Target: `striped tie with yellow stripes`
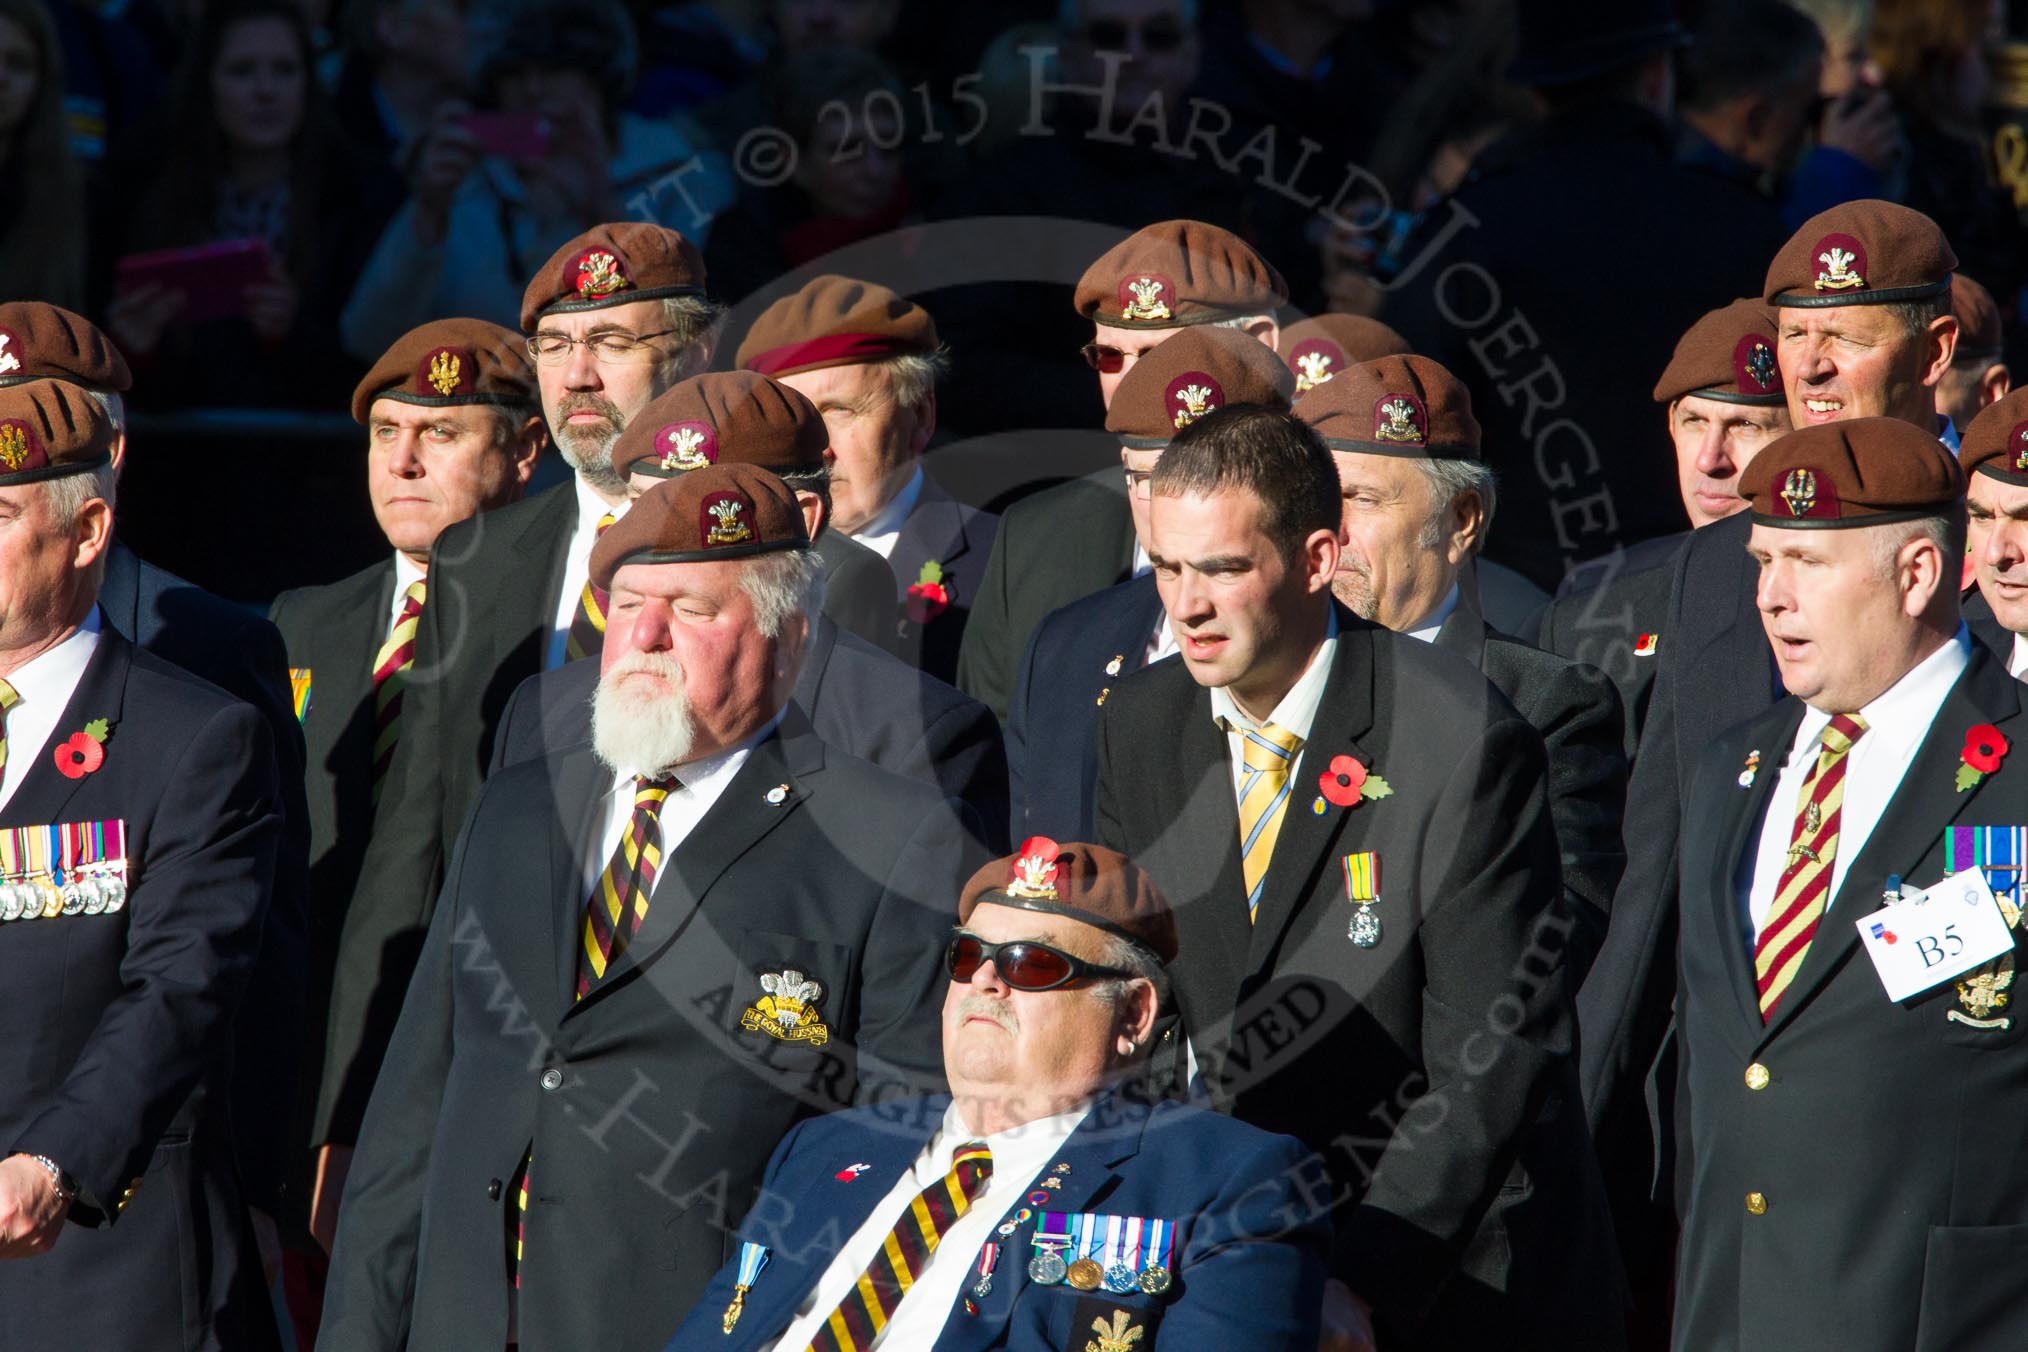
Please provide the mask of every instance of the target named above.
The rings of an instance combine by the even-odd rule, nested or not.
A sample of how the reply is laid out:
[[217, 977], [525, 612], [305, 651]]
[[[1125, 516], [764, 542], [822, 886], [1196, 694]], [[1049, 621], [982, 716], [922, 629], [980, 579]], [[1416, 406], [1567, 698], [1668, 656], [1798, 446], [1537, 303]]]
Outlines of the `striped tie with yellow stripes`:
[[[606, 614], [609, 598], [605, 591], [596, 587], [587, 578], [580, 595], [579, 604], [567, 632], [565, 658], [572, 661], [600, 653], [606, 626]], [[608, 512], [600, 517], [596, 524], [595, 539], [602, 536], [616, 522], [615, 514]]]
[[378, 803], [400, 732], [399, 725], [408, 675], [414, 660], [419, 619], [426, 599], [426, 580], [418, 579], [405, 589], [402, 606], [387, 638], [375, 658], [373, 672], [375, 699], [375, 733], [371, 788], [373, 801]]
[[582, 1000], [624, 950], [646, 915], [661, 859], [659, 813], [666, 798], [678, 784], [673, 776], [637, 779], [633, 814], [616, 850], [598, 880], [585, 909], [576, 996]]
[[1243, 775], [1240, 788], [1239, 821], [1244, 882], [1250, 922], [1254, 918], [1263, 893], [1266, 874], [1286, 810], [1292, 764], [1303, 744], [1302, 739], [1270, 723], [1248, 728], [1223, 719], [1227, 733], [1240, 733], [1242, 740]]
[[15, 687], [4, 679], [0, 679], [0, 771], [4, 771], [7, 754], [7, 746], [5, 734], [5, 714], [19, 702], [21, 697]]
[[881, 1334], [945, 1234], [971, 1208], [990, 1180], [993, 1167], [991, 1152], [984, 1143], [975, 1141], [958, 1146], [950, 1170], [915, 1197], [860, 1277], [807, 1346], [804, 1352], [865, 1352]]
[[1868, 728], [1862, 717], [1836, 715], [1821, 735], [1817, 763], [1801, 789], [1786, 863], [1765, 922], [1756, 938], [1754, 955], [1760, 1011], [1766, 1023], [1800, 968], [1826, 908], [1840, 832], [1848, 752]]

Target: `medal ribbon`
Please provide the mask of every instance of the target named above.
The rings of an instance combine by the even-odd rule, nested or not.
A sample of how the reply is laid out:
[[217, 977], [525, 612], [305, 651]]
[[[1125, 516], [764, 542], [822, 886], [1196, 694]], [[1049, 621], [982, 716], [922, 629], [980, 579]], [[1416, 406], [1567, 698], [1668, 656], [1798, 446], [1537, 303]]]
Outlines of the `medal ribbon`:
[[750, 1289], [770, 1259], [770, 1250], [765, 1246], [750, 1242], [743, 1242], [738, 1264], [736, 1284], [741, 1290]]
[[2028, 828], [2016, 826], [1954, 827], [1950, 829], [1949, 861], [1951, 873], [1960, 872], [1972, 867], [1982, 868], [1996, 896], [2011, 896], [2019, 905], [2021, 876], [2024, 863], [2028, 863]]
[[1101, 1266], [1106, 1272], [1124, 1263], [1126, 1255], [1127, 1228], [1125, 1216], [1112, 1215], [1105, 1218], [1104, 1241], [1104, 1259]]
[[1352, 902], [1364, 904], [1378, 900], [1380, 875], [1377, 851], [1365, 851], [1346, 855], [1343, 859], [1349, 898]]
[[1142, 1270], [1155, 1267], [1171, 1270], [1171, 1252], [1174, 1236], [1174, 1224], [1158, 1219], [1151, 1219], [1147, 1223], [1144, 1251], [1145, 1256]]

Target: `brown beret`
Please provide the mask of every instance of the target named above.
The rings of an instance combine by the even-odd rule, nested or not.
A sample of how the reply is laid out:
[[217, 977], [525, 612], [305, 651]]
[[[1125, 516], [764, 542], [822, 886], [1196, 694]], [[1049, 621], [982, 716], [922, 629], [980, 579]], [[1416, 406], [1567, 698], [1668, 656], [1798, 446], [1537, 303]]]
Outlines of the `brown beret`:
[[124, 357], [100, 329], [81, 316], [46, 302], [13, 301], [0, 304], [0, 385], [42, 378], [59, 379], [103, 393], [123, 393], [131, 387], [131, 373]]
[[0, 487], [53, 479], [96, 470], [110, 463], [114, 432], [105, 410], [78, 386], [61, 380], [41, 379], [0, 388]]
[[1759, 451], [1740, 478], [1739, 493], [1750, 501], [1755, 523], [1787, 528], [1840, 528], [1887, 524], [1938, 515], [1965, 496], [1965, 476], [1956, 457], [1935, 435], [1897, 418], [1867, 417], [1806, 427], [1780, 437]]
[[485, 404], [532, 409], [540, 403], [536, 377], [522, 337], [498, 325], [478, 319], [454, 318], [429, 322], [414, 329], [395, 342], [363, 378], [353, 393], [351, 409], [355, 422], [366, 423], [374, 400], [388, 398], [411, 404], [434, 407]]
[[698, 248], [678, 232], [645, 222], [621, 222], [597, 225], [564, 245], [539, 269], [525, 291], [520, 318], [523, 331], [532, 333], [542, 315], [590, 310], [639, 301], [704, 294], [705, 266]]
[[1173, 220], [1144, 227], [1099, 258], [1081, 277], [1073, 300], [1079, 314], [1105, 326], [1136, 329], [1183, 327], [1251, 314], [1271, 314], [1288, 302], [1288, 287], [1278, 272], [1238, 236], [1213, 225], [1189, 220]]
[[1473, 413], [1468, 388], [1439, 363], [1419, 355], [1388, 356], [1352, 367], [1306, 395], [1294, 409], [1298, 417], [1312, 427], [1332, 450], [1437, 459], [1478, 459], [1482, 430]]
[[2028, 487], [2028, 388], [2015, 390], [1981, 410], [1962, 432], [1959, 462], [1967, 474], [1977, 472], [2010, 484]]
[[1997, 358], [2003, 350], [2002, 321], [1996, 302], [1987, 288], [1962, 272], [1956, 272], [1951, 281], [1952, 311], [1960, 326], [1954, 361], [1961, 363]]
[[621, 478], [636, 474], [669, 479], [714, 464], [747, 464], [778, 475], [822, 468], [829, 435], [825, 424], [814, 405], [796, 390], [751, 371], [705, 373], [678, 383], [635, 414], [614, 444], [610, 461]]
[[1680, 338], [1670, 362], [1653, 391], [1654, 401], [1665, 404], [1688, 394], [1741, 405], [1781, 405], [1784, 401], [1783, 386], [1775, 352], [1776, 330], [1772, 311], [1758, 298], [1744, 298], [1705, 314]]
[[774, 475], [750, 465], [712, 465], [649, 489], [596, 541], [587, 570], [595, 586], [610, 591], [614, 574], [626, 563], [683, 563], [737, 559], [765, 553], [809, 548], [809, 539], [795, 494]]
[[1106, 420], [1106, 429], [1118, 435], [1122, 445], [1137, 449], [1162, 449], [1185, 425], [1217, 409], [1234, 405], [1259, 405], [1287, 410], [1295, 378], [1271, 348], [1240, 330], [1196, 327], [1172, 336], [1142, 353], [1117, 387]]
[[1763, 300], [1778, 307], [1817, 307], [1904, 302], [1937, 295], [1946, 290], [1958, 260], [1938, 225], [1921, 212], [1886, 201], [1863, 199], [1836, 206], [1806, 221], [1776, 255], [1765, 278]]
[[737, 351], [735, 366], [771, 376], [871, 361], [898, 355], [934, 353], [940, 345], [934, 321], [927, 311], [906, 297], [877, 284], [829, 274], [817, 277], [796, 292], [771, 304], [756, 320]]
[[1404, 337], [1380, 321], [1361, 315], [1326, 313], [1281, 329], [1278, 352], [1296, 376], [1295, 393], [1298, 398], [1316, 385], [1329, 381], [1335, 374], [1352, 366], [1387, 356], [1408, 354], [1413, 350]]
[[985, 902], [1075, 919], [1130, 942], [1166, 964], [1174, 960], [1178, 944], [1172, 911], [1150, 876], [1126, 856], [1099, 845], [1076, 843], [1060, 845], [1048, 837], [1036, 836], [1025, 840], [1014, 855], [989, 863], [976, 872], [964, 888], [958, 907], [959, 924], [966, 923], [978, 905]]

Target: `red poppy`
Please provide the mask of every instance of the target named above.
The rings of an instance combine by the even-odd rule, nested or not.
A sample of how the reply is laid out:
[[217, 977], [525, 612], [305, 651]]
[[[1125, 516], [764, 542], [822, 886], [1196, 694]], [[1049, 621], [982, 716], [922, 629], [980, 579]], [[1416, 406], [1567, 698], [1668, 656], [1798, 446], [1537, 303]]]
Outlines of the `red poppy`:
[[950, 606], [950, 593], [940, 582], [919, 582], [910, 585], [907, 591], [907, 613], [910, 620], [917, 624], [923, 624], [940, 614]]
[[102, 744], [83, 731], [72, 735], [56, 749], [54, 756], [57, 769], [69, 779], [79, 779], [98, 770], [104, 762], [105, 753]]
[[1981, 724], [1969, 729], [1961, 756], [1965, 764], [1981, 774], [1989, 774], [1998, 770], [2010, 748], [2008, 741], [1993, 724]]
[[1360, 802], [1362, 788], [1368, 776], [1366, 767], [1349, 755], [1338, 755], [1331, 760], [1327, 769], [1320, 777], [1320, 790], [1324, 797], [1332, 803], [1342, 807], [1354, 806]]

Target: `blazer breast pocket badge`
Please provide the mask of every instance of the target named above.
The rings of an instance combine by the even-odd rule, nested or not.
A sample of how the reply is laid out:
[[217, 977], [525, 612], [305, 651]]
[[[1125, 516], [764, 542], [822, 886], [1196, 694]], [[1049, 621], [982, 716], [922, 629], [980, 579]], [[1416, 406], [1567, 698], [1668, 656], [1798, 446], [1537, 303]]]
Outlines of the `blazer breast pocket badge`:
[[760, 1031], [778, 1040], [810, 1043], [812, 1047], [822, 1047], [828, 1042], [831, 1032], [818, 1016], [816, 1006], [824, 991], [823, 985], [795, 969], [764, 973], [758, 979], [764, 995], [741, 1015], [741, 1027], [749, 1031]]

